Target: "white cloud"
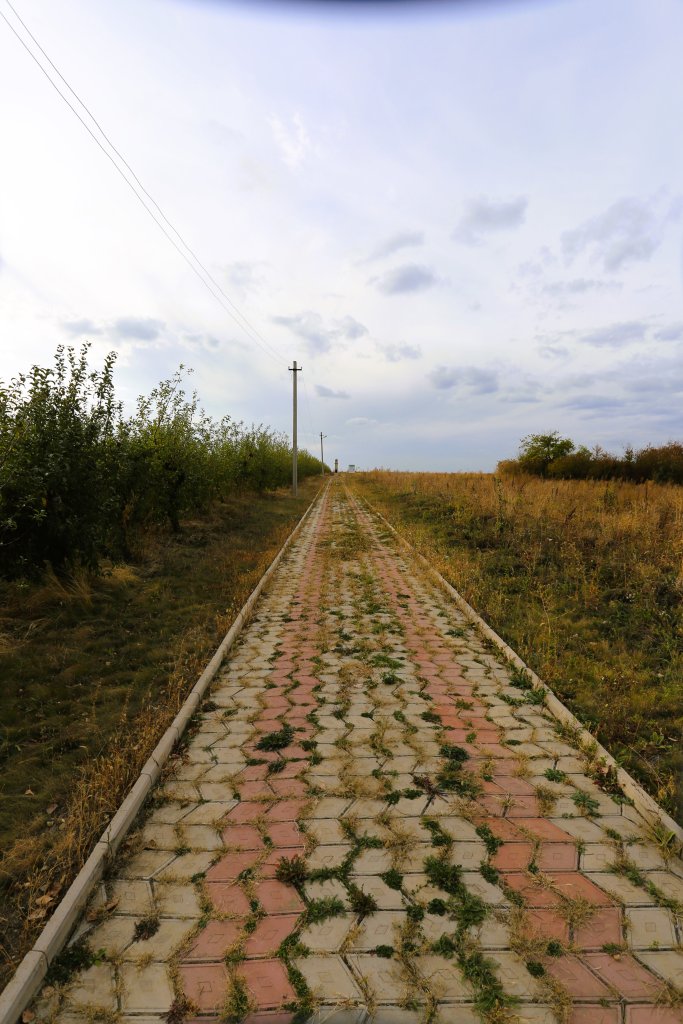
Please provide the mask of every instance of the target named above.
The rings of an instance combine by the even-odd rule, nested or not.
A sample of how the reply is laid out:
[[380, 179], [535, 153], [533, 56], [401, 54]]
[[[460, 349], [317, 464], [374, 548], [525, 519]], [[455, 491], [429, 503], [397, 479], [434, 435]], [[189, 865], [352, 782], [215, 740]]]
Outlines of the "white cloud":
[[487, 234], [515, 229], [524, 223], [528, 201], [526, 197], [521, 196], [508, 200], [491, 200], [486, 197], [481, 197], [469, 200], [465, 205], [464, 213], [452, 233], [454, 240], [470, 245], [477, 245]]
[[585, 221], [575, 229], [563, 233], [561, 240], [563, 253], [567, 262], [571, 263], [580, 255], [586, 253], [592, 261], [601, 264], [606, 272], [612, 272], [634, 263], [649, 260], [661, 245], [667, 224], [680, 216], [681, 209], [679, 201], [663, 203], [661, 199], [641, 200], [635, 197], [625, 197], [612, 204], [607, 210]]

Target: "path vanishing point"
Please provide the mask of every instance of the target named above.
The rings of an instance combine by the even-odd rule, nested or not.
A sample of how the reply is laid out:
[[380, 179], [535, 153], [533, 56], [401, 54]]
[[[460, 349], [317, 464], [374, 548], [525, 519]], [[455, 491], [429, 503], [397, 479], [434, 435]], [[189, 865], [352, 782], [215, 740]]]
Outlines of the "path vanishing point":
[[682, 865], [653, 834], [634, 807], [599, 786], [585, 759], [519, 672], [504, 662], [445, 593], [372, 512], [336, 481], [321, 496], [273, 577], [248, 627], [214, 681], [200, 714], [105, 882], [99, 885], [77, 931], [96, 958], [64, 984], [46, 984], [32, 1008], [36, 1020], [72, 1024], [97, 1020], [136, 1023], [246, 1020], [252, 1024], [290, 1024], [295, 1021], [389, 1024], [507, 1022], [586, 1024], [679, 1024], [683, 1020]]

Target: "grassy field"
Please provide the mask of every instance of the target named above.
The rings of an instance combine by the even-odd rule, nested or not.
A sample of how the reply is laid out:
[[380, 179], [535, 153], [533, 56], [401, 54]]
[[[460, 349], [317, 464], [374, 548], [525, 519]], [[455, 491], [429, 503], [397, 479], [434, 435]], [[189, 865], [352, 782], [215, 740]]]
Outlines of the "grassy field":
[[106, 567], [100, 575], [77, 574], [61, 580], [52, 575], [35, 584], [0, 583], [0, 672], [4, 681], [0, 715], [0, 989], [78, 869], [245, 600], [320, 484], [318, 478], [305, 481], [296, 500], [283, 491], [271, 496], [234, 498], [213, 508], [211, 513], [186, 522], [178, 535], [162, 530], [140, 534], [132, 563]]
[[683, 635], [682, 624], [683, 488], [650, 484], [560, 481], [478, 474], [417, 474], [377, 472], [354, 476], [352, 486], [388, 517], [559, 696], [613, 754], [675, 818], [683, 820]]

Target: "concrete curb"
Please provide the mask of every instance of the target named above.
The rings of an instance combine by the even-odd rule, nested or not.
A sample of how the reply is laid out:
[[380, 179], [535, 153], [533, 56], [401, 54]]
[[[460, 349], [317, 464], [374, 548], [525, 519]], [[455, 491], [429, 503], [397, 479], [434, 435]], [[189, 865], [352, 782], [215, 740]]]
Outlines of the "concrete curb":
[[546, 692], [545, 706], [556, 719], [576, 731], [581, 747], [589, 746], [595, 750], [596, 757], [615, 769], [618, 782], [624, 792], [649, 825], [660, 825], [683, 845], [683, 830], [631, 776], [591, 734], [538, 676], [500, 636], [495, 632], [427, 559], [415, 549], [368, 500], [361, 496], [361, 501], [391, 532], [398, 540], [428, 571], [484, 636], [498, 648], [508, 662], [527, 673], [534, 688], [543, 688]]
[[162, 768], [187, 726], [224, 659], [245, 626], [258, 599], [314, 507], [329, 487], [329, 482], [317, 494], [290, 534], [243, 606], [218, 648], [187, 697], [180, 710], [153, 751], [136, 781], [31, 949], [24, 957], [12, 978], [0, 995], [0, 1024], [15, 1024], [41, 986], [51, 962], [62, 950], [93, 890], [124, 839], [161, 773]]

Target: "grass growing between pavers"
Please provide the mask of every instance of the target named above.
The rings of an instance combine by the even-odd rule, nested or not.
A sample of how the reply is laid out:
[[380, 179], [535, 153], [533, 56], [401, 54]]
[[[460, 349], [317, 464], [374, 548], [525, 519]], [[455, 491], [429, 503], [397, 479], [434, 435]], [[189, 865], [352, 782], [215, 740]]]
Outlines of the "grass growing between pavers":
[[352, 487], [384, 513], [553, 689], [590, 730], [666, 809], [680, 819], [683, 812], [683, 748], [679, 742], [683, 721], [680, 678], [683, 664], [682, 596], [678, 542], [683, 521], [683, 489], [669, 486], [501, 478], [485, 474], [412, 474], [379, 472], [354, 476]]
[[317, 491], [318, 480], [305, 482], [296, 501], [285, 493], [262, 497], [234, 497], [200, 518], [184, 523], [181, 534], [149, 533], [140, 538], [134, 564], [110, 567], [99, 576], [48, 577], [38, 584], [4, 584], [0, 594], [3, 636], [0, 660], [4, 695], [0, 706], [2, 785], [0, 822], [0, 987], [4, 984], [77, 871], [258, 580]]

